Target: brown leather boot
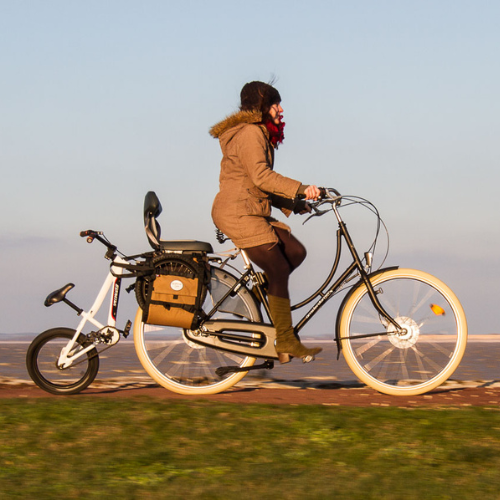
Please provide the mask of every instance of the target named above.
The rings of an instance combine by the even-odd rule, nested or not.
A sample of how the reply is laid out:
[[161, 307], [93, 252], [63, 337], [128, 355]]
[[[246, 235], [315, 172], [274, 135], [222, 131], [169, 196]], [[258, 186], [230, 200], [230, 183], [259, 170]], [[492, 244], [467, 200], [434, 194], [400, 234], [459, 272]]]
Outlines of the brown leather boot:
[[322, 351], [322, 348], [306, 348], [295, 335], [292, 323], [292, 317], [289, 299], [268, 295], [268, 300], [272, 318], [276, 329], [276, 349], [280, 363], [286, 363], [291, 361], [291, 357], [304, 358], [309, 357], [313, 357], [317, 354]]

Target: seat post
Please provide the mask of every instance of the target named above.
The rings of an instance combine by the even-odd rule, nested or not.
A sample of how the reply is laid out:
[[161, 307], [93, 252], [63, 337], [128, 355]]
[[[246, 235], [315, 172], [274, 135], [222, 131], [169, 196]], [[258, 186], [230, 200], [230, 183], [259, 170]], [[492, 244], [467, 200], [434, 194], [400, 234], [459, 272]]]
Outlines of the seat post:
[[241, 249], [240, 250], [240, 251], [242, 258], [244, 262], [244, 267], [247, 271], [248, 270], [252, 268], [252, 265], [245, 250]]

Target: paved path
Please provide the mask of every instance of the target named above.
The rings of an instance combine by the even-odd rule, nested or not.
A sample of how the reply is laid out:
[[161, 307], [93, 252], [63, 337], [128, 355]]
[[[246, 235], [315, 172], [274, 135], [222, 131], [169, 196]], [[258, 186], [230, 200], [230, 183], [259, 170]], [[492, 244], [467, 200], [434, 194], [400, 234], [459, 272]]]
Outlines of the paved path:
[[[297, 361], [284, 365], [276, 365], [275, 369], [250, 372], [236, 387], [298, 388], [321, 387], [329, 384], [354, 387], [362, 387], [353, 375], [342, 356], [337, 360], [336, 346], [332, 341], [321, 343], [325, 350], [315, 362], [306, 365]], [[500, 335], [470, 336], [464, 359], [448, 384], [457, 384], [470, 387], [490, 386], [500, 385]], [[125, 384], [142, 385], [151, 385], [152, 381], [139, 363], [134, 349], [133, 342], [129, 339], [121, 342], [101, 355], [99, 375], [93, 385], [104, 386], [121, 386]], [[32, 383], [25, 368], [25, 355], [29, 342], [0, 341], [0, 384]]]

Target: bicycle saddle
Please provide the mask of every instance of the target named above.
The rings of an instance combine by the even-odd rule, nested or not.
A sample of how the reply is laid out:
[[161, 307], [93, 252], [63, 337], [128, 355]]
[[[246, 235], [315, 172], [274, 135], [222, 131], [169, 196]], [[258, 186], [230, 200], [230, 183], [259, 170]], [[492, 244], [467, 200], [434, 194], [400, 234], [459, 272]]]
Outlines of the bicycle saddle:
[[161, 227], [157, 220], [162, 211], [162, 206], [155, 192], [149, 191], [146, 195], [144, 203], [144, 221], [146, 234], [149, 242], [153, 249], [167, 251], [196, 251], [212, 253], [213, 249], [211, 243], [194, 240], [176, 240], [170, 241], [161, 239]]
[[56, 290], [48, 295], [43, 304], [47, 307], [49, 307], [54, 304], [65, 300], [66, 294], [75, 286], [73, 283], [69, 283], [61, 288]]

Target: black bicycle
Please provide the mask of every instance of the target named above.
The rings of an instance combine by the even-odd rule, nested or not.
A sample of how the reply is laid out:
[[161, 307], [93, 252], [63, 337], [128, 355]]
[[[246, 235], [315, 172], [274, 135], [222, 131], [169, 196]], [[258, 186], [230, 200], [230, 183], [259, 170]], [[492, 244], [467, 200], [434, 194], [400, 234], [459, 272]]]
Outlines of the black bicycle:
[[[133, 327], [135, 348], [142, 366], [158, 384], [176, 393], [197, 395], [219, 393], [235, 385], [252, 369], [273, 369], [277, 355], [275, 349], [276, 332], [271, 319], [267, 300], [265, 275], [255, 270], [244, 250], [236, 250], [222, 257], [214, 254], [210, 243], [195, 241], [166, 241], [160, 239], [160, 227], [157, 220], [162, 207], [155, 194], [151, 192], [146, 196], [145, 213], [146, 233], [154, 252], [131, 257], [117, 256], [116, 248], [97, 232], [86, 232], [91, 241], [97, 239], [108, 247], [107, 256], [111, 261], [111, 272], [96, 301], [100, 308], [106, 289], [112, 289], [108, 325], [99, 325], [96, 331], [84, 334], [86, 321], [94, 321], [95, 306], [87, 313], [68, 301], [65, 287], [48, 296], [49, 303], [65, 301], [84, 315], [77, 330], [55, 329], [43, 333], [31, 344], [27, 357], [28, 371], [36, 384], [55, 394], [80, 392], [94, 380], [98, 369], [98, 348], [114, 345], [130, 328], [130, 322], [122, 332], [115, 327], [119, 288], [124, 269], [142, 268], [144, 261], [153, 258], [160, 262], [163, 254], [205, 254], [209, 265], [208, 291], [203, 306], [203, 318], [195, 330], [144, 323], [143, 307], [139, 307]], [[422, 271], [392, 267], [372, 271], [372, 259], [382, 221], [375, 206], [363, 198], [341, 195], [333, 189], [326, 189], [321, 200], [312, 203], [312, 217], [333, 216], [337, 226], [337, 244], [331, 269], [322, 285], [308, 298], [293, 306], [293, 310], [304, 309], [305, 313], [295, 326], [297, 334], [330, 299], [341, 292], [346, 292], [338, 312], [333, 340], [356, 376], [377, 391], [394, 395], [415, 395], [430, 391], [448, 379], [460, 363], [466, 347], [467, 329], [465, 314], [455, 294], [440, 280]], [[373, 212], [377, 219], [377, 235], [370, 249], [360, 258], [339, 210], [354, 204], [362, 205]], [[353, 260], [337, 278], [342, 251], [345, 245]], [[243, 259], [244, 269], [240, 271], [230, 263], [239, 255]], [[182, 271], [183, 259], [164, 264], [176, 265], [176, 272]], [[137, 277], [133, 271], [128, 276]]]

